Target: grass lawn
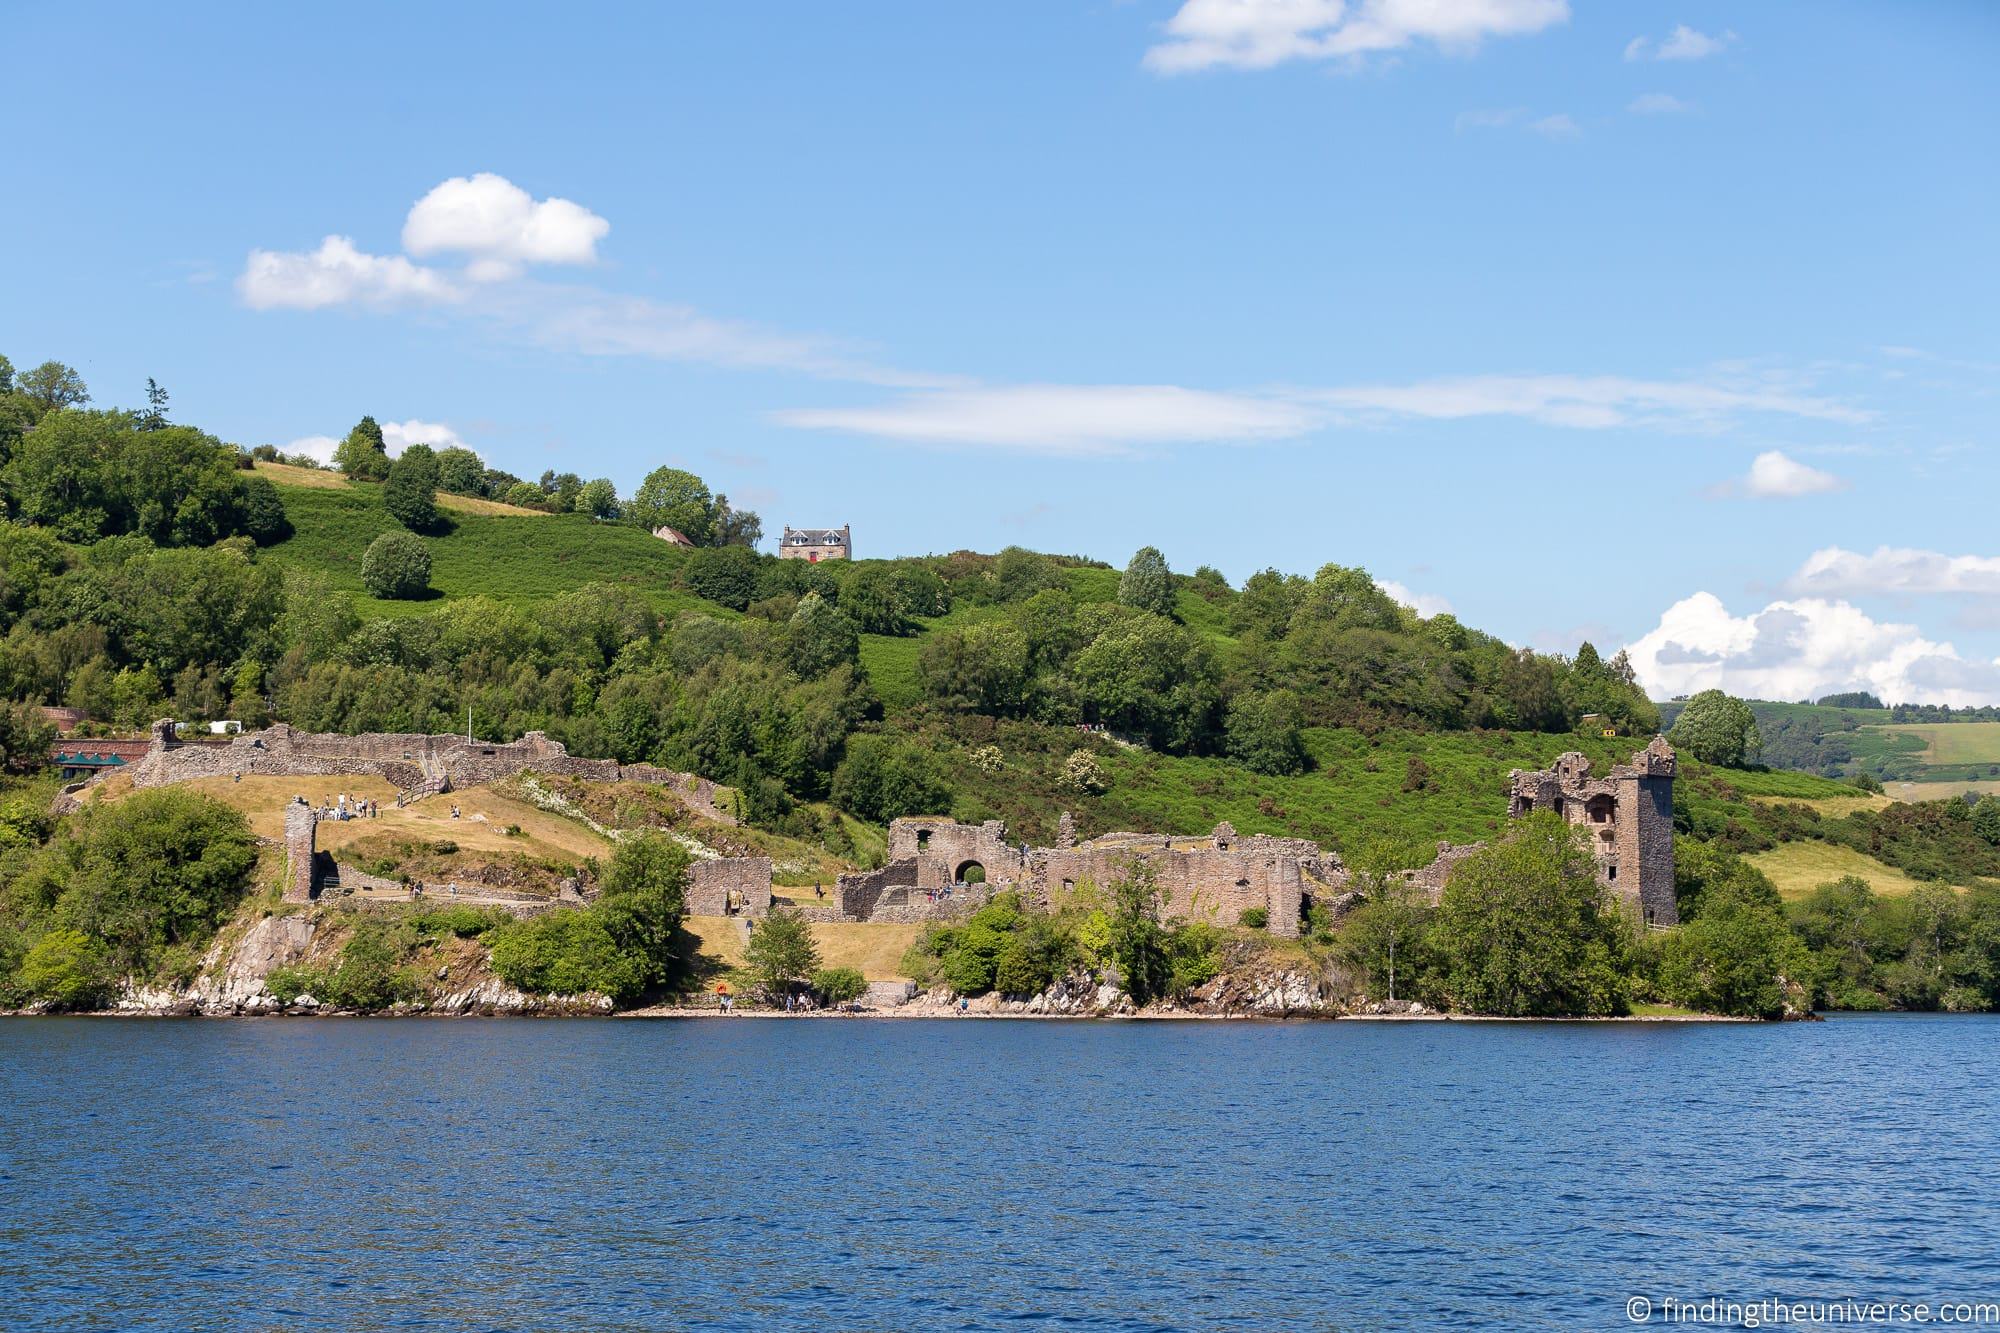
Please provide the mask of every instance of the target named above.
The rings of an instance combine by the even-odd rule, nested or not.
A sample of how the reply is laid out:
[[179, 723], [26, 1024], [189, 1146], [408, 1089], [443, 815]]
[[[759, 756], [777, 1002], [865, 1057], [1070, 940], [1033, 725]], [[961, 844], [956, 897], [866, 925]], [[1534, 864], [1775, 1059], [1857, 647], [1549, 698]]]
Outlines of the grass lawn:
[[[863, 923], [813, 923], [810, 928], [819, 947], [823, 967], [855, 967], [870, 981], [908, 979], [900, 970], [900, 960], [924, 928], [913, 924]], [[733, 971], [742, 968], [744, 943], [738, 918], [690, 916], [684, 925], [700, 942], [699, 953]]]
[[1821, 885], [1851, 874], [1867, 881], [1878, 895], [1902, 897], [1918, 887], [1919, 882], [1903, 872], [1848, 847], [1816, 841], [1786, 842], [1775, 849], [1750, 855], [1747, 859], [1770, 877], [1782, 896], [1787, 900], [1805, 898]]
[[[386, 834], [430, 842], [449, 840], [470, 851], [523, 854], [540, 859], [574, 862], [586, 856], [607, 856], [611, 845], [585, 826], [481, 787], [466, 788], [398, 809], [393, 804], [397, 794], [394, 785], [377, 777], [351, 776], [302, 777], [246, 776], [240, 781], [218, 776], [177, 784], [179, 789], [197, 791], [243, 812], [253, 833], [267, 838], [283, 838], [283, 809], [296, 793], [316, 804], [341, 793], [380, 801], [382, 808], [379, 818], [320, 822], [316, 843], [321, 850], [334, 851], [353, 842]], [[106, 799], [117, 799], [130, 792], [129, 784], [105, 783]], [[523, 833], [513, 837], [504, 830], [517, 825]], [[459, 820], [450, 817], [454, 804], [462, 811]]]

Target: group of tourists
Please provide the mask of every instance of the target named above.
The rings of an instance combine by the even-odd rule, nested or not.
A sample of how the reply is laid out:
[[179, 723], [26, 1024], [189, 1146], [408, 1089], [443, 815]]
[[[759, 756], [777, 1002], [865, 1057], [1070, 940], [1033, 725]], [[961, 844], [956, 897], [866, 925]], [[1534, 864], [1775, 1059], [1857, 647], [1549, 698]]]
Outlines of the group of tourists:
[[379, 817], [380, 809], [379, 802], [369, 798], [351, 797], [346, 793], [341, 793], [336, 796], [328, 796], [317, 812], [321, 819], [344, 820]]

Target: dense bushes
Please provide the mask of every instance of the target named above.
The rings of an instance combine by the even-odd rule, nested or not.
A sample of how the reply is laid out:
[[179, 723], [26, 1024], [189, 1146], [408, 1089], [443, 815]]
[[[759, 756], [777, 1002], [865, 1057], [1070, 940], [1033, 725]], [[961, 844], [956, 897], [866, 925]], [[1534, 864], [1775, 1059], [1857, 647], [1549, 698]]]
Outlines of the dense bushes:
[[600, 993], [624, 1002], [675, 981], [685, 960], [680, 928], [686, 912], [687, 852], [662, 834], [645, 833], [622, 840], [608, 865], [597, 900], [584, 910], [554, 911], [494, 932], [492, 957], [495, 971], [503, 980], [525, 991], [569, 995]]
[[0, 981], [15, 998], [77, 1004], [102, 998], [114, 978], [187, 971], [214, 931], [248, 889], [258, 853], [241, 815], [206, 796], [171, 788], [138, 793], [115, 805], [87, 808], [0, 887]]
[[996, 991], [1011, 997], [1033, 996], [1076, 970], [1115, 983], [1140, 1004], [1165, 996], [1180, 997], [1218, 975], [1224, 932], [1202, 922], [1162, 923], [1157, 889], [1150, 867], [1142, 862], [1101, 894], [1088, 888], [1056, 915], [1029, 910], [1015, 891], [999, 892], [962, 924], [931, 928], [904, 960], [904, 968], [964, 996]]
[[112, 535], [138, 535], [160, 546], [206, 546], [235, 534], [271, 541], [284, 532], [284, 510], [273, 489], [237, 469], [238, 451], [200, 431], [178, 425], [145, 431], [131, 413], [72, 410], [51, 411], [13, 445], [0, 470], [0, 481], [13, 516], [20, 522], [48, 529], [64, 541], [86, 543]]

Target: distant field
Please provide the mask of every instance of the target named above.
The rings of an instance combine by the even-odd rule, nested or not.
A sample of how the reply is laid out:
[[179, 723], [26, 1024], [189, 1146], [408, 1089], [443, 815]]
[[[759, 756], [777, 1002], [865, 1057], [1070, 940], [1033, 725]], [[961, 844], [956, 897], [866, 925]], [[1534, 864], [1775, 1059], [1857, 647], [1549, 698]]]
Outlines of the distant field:
[[1919, 881], [1858, 851], [1843, 846], [1815, 841], [1788, 842], [1768, 851], [1753, 854], [1747, 859], [1770, 877], [1782, 896], [1788, 900], [1806, 897], [1822, 885], [1852, 874], [1868, 882], [1879, 895], [1904, 896], [1917, 887]]
[[2000, 722], [1965, 722], [1959, 723], [1889, 725], [1879, 729], [1886, 734], [1910, 736], [1924, 742], [1924, 761], [1930, 766], [2000, 764]]
[[1885, 783], [1885, 791], [1894, 801], [1917, 802], [1954, 799], [1970, 792], [1980, 796], [1993, 795], [2000, 796], [2000, 778], [1936, 782], [1892, 781]]
[[[1850, 794], [1812, 798], [1788, 797], [1753, 797], [1754, 803], [1767, 806], [1790, 805], [1803, 805], [1814, 810], [1825, 818], [1838, 818], [1862, 811], [1872, 811], [1895, 804], [1891, 796], [1856, 791]], [[1906, 799], [1937, 799], [1931, 796], [1913, 796]]]

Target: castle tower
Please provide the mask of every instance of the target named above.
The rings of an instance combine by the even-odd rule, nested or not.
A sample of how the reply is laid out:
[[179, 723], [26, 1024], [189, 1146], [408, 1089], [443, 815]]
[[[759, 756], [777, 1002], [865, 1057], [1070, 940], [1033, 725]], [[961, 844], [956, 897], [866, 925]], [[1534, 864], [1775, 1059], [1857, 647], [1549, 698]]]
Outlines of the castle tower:
[[1588, 759], [1578, 752], [1563, 753], [1549, 769], [1531, 772], [1516, 770], [1510, 775], [1509, 817], [1520, 817], [1537, 810], [1548, 810], [1583, 828], [1598, 867], [1599, 879], [1620, 898], [1632, 904], [1644, 924], [1658, 928], [1679, 924], [1674, 885], [1672, 787], [1677, 765], [1673, 749], [1662, 737], [1656, 737], [1628, 763], [1614, 766], [1603, 778], [1592, 778]]

